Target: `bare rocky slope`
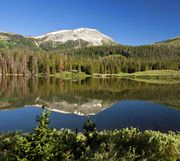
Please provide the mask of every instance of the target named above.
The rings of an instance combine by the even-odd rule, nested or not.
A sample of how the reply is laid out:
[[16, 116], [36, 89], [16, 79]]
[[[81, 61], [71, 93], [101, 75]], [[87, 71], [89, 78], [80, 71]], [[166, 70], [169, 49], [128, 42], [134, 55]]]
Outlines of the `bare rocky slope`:
[[105, 44], [112, 44], [116, 42], [111, 38], [103, 34], [97, 30], [96, 29], [84, 28], [78, 28], [80, 29], [70, 30], [62, 30], [54, 32], [49, 33], [41, 36], [33, 37], [38, 40], [39, 40], [40, 43], [51, 41], [55, 42], [64, 43], [68, 42], [69, 41], [74, 41], [81, 40], [86, 41], [89, 45], [96, 46], [102, 45]]

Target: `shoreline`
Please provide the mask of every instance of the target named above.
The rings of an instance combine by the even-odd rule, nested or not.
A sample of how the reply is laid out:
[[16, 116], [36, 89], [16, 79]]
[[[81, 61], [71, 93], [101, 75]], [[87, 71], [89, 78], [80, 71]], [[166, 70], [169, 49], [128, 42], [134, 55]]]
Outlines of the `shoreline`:
[[50, 78], [50, 77], [61, 78], [64, 80], [84, 79], [89, 78], [102, 79], [113, 78], [128, 79], [136, 81], [148, 83], [163, 84], [169, 84], [180, 83], [180, 70], [148, 70], [150, 71], [146, 71], [131, 73], [121, 73], [123, 72], [116, 74], [105, 74], [95, 73], [90, 75], [83, 72], [77, 73], [78, 72], [65, 71], [60, 74], [61, 73], [51, 74], [42, 73], [36, 74], [8, 74], [2, 75], [1, 73], [0, 77], [4, 77], [8, 76], [17, 77], [21, 76], [25, 77]]

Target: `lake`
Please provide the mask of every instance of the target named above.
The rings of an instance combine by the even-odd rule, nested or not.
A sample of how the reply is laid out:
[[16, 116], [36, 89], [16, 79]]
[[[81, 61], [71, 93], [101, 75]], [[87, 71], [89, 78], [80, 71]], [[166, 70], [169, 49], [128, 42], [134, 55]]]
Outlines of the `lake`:
[[118, 129], [126, 127], [137, 127], [141, 130], [151, 129], [165, 132], [170, 130], [175, 131], [180, 131], [180, 84], [162, 85], [164, 84], [150, 84], [126, 79], [110, 78], [106, 79], [90, 78], [83, 80], [63, 80], [59, 78], [51, 77], [51, 78], [7, 77], [0, 77], [0, 131], [14, 131], [21, 130], [27, 132], [32, 131], [36, 124], [36, 116], [42, 112], [42, 108], [38, 105], [43, 104], [48, 105], [48, 109], [52, 111], [50, 118], [51, 122], [50, 126], [58, 129], [63, 128], [69, 128], [73, 130], [77, 128], [81, 132], [83, 124], [87, 119], [90, 116], [96, 124], [98, 130], [111, 129]]

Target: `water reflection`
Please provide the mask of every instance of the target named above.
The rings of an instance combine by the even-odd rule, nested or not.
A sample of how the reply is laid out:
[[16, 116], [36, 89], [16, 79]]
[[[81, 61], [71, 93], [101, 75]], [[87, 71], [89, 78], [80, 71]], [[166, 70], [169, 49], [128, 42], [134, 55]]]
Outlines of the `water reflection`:
[[84, 115], [95, 114], [109, 107], [116, 102], [122, 100], [138, 100], [149, 101], [167, 105], [176, 109], [180, 108], [180, 84], [163, 85], [157, 84], [150, 84], [123, 79], [98, 79], [72, 80], [64, 80], [57, 78], [40, 78], [18, 77], [0, 77], [0, 109], [7, 109], [19, 107], [22, 107], [26, 105], [33, 105], [38, 103], [34, 101], [39, 97], [41, 101], [37, 102], [42, 104], [42, 101], [50, 105], [51, 110], [55, 110], [66, 113], [74, 113]]
[[57, 78], [40, 78], [18, 77], [0, 77], [0, 131], [12, 131], [17, 130], [32, 131], [36, 124], [36, 117], [42, 110], [39, 106], [36, 108], [37, 104], [44, 104], [52, 111], [57, 111], [52, 113], [51, 120], [51, 126], [58, 128], [69, 128], [74, 130], [77, 128], [81, 130], [86, 119], [90, 114], [96, 125], [99, 130], [106, 129], [116, 129], [133, 126], [134, 127], [138, 127], [143, 130], [145, 129], [149, 129], [165, 131], [172, 130], [180, 130], [180, 84], [163, 85], [157, 84], [150, 84], [123, 79], [96, 79], [74, 80], [64, 80]]
[[[112, 107], [105, 110], [95, 115], [91, 116], [96, 125], [98, 130], [111, 129], [119, 129], [129, 127], [136, 127], [142, 130], [150, 129], [155, 130], [159, 130], [165, 132], [170, 130], [175, 131], [180, 131], [180, 112], [172, 108], [168, 108], [164, 105], [156, 104], [144, 101], [120, 101], [115, 103]], [[36, 124], [36, 116], [40, 114], [43, 108], [37, 108], [30, 106], [26, 106], [28, 107], [19, 108], [15, 110], [2, 110], [0, 113], [0, 131], [14, 131], [18, 130], [27, 131], [32, 131]], [[84, 124], [88, 117], [86, 116], [72, 114], [68, 114], [57, 112], [52, 112], [50, 119], [51, 121], [50, 127], [53, 127], [59, 129], [64, 128], [68, 128], [74, 130], [78, 128], [79, 131], [82, 131], [83, 124]]]

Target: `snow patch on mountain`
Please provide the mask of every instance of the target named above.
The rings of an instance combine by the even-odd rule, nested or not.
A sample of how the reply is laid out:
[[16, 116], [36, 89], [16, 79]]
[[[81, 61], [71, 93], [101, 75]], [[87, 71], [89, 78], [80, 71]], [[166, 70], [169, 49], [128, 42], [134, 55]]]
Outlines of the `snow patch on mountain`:
[[45, 42], [49, 41], [58, 42], [64, 43], [71, 40], [74, 41], [79, 40], [83, 40], [90, 43], [90, 44], [95, 46], [102, 45], [105, 43], [108, 44], [108, 43], [110, 44], [115, 43], [115, 41], [109, 37], [103, 34], [97, 30], [96, 29], [84, 28], [78, 28], [80, 29], [70, 30], [62, 30], [54, 32], [51, 32], [47, 34], [35, 37], [34, 38], [39, 40], [41, 42]]

